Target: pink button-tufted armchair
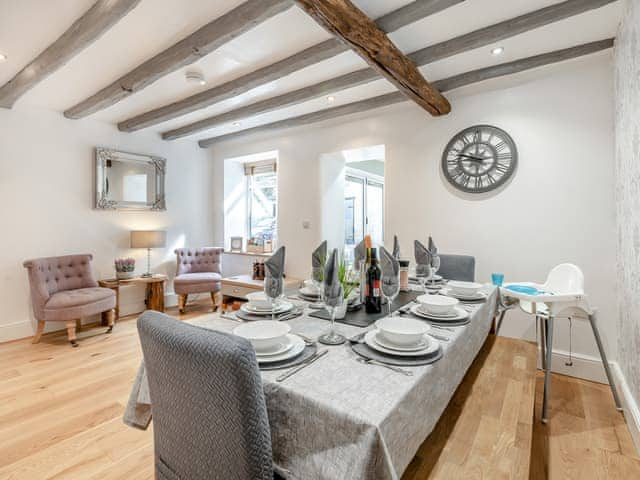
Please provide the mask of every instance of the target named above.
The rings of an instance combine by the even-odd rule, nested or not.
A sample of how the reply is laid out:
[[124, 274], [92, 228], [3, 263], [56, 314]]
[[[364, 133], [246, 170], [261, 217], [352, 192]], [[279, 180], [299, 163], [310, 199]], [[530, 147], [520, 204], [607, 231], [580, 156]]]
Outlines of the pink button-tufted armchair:
[[214, 311], [217, 307], [216, 296], [220, 290], [221, 282], [221, 264], [223, 249], [218, 247], [194, 248], [181, 248], [175, 250], [177, 258], [177, 269], [176, 276], [174, 280], [174, 290], [178, 297], [179, 309], [181, 313], [184, 313], [189, 294], [202, 293], [210, 293], [214, 306]]
[[107, 311], [108, 333], [112, 331], [114, 318], [113, 311], [116, 305], [115, 292], [110, 289], [98, 287], [97, 282], [93, 279], [90, 263], [92, 259], [92, 254], [84, 254], [43, 258], [25, 261], [23, 265], [28, 271], [33, 311], [38, 323], [36, 334], [32, 343], [39, 343], [46, 321], [54, 321], [65, 322], [69, 341], [76, 348], [76, 328], [79, 328], [81, 318]]

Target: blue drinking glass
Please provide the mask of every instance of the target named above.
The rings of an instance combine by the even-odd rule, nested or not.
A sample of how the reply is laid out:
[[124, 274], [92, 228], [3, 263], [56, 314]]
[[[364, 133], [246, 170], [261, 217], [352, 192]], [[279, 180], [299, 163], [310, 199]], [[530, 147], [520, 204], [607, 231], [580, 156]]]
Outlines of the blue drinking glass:
[[503, 283], [504, 279], [504, 274], [496, 273], [492, 273], [491, 276], [492, 284], [498, 287], [501, 287]]

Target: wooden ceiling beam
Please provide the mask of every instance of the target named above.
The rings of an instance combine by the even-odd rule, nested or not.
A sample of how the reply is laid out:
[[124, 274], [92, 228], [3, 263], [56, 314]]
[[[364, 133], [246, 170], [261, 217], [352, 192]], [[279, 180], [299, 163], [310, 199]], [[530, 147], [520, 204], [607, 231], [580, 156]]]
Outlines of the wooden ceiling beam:
[[[418, 66], [425, 66], [432, 62], [454, 55], [492, 44], [499, 41], [605, 5], [616, 0], [570, 0], [546, 7], [497, 24], [468, 33], [419, 50], [408, 55]], [[239, 121], [254, 115], [262, 114], [306, 102], [341, 90], [358, 86], [380, 78], [376, 72], [368, 68], [351, 73], [274, 97], [167, 131], [162, 134], [163, 139], [172, 140], [194, 134], [223, 124]], [[396, 15], [394, 22], [403, 18], [399, 11], [410, 8], [415, 2], [392, 13]], [[387, 24], [392, 23], [390, 19]], [[382, 21], [385, 17], [377, 21]]]
[[98, 0], [57, 39], [11, 79], [0, 88], [0, 107], [11, 108], [18, 99], [37, 84], [63, 66], [71, 59], [91, 44], [134, 8], [141, 0]]
[[296, 0], [297, 4], [303, 8], [316, 22], [337, 38], [349, 46], [351, 50], [360, 56], [366, 63], [394, 85], [402, 93], [432, 115], [439, 116], [450, 112], [451, 106], [445, 97], [430, 84], [414, 64], [363, 11], [358, 8], [349, 0]]
[[[118, 127], [121, 131], [132, 132], [158, 124], [193, 112], [245, 93], [253, 89], [279, 79], [297, 71], [333, 57], [348, 50], [347, 46], [334, 37], [324, 42], [320, 43], [272, 64], [254, 71], [230, 81], [161, 107], [135, 116], [118, 123]], [[420, 20], [454, 5], [464, 2], [466, 0], [416, 0], [410, 4], [391, 12], [375, 21], [386, 34]]]
[[64, 112], [65, 117], [75, 119], [81, 118], [113, 105], [132, 94], [137, 92], [164, 76], [182, 67], [197, 61], [231, 40], [270, 18], [286, 10], [292, 6], [291, 0], [247, 0], [247, 1], [202, 27], [180, 41], [141, 64], [112, 83]]
[[[555, 63], [583, 56], [612, 48], [615, 40], [611, 38], [551, 52], [471, 71], [433, 82], [433, 86], [443, 92], [491, 79], [513, 74]], [[310, 124], [351, 114], [363, 112], [401, 102], [407, 100], [398, 91], [388, 94], [379, 96], [352, 103], [331, 108], [246, 129], [241, 131], [200, 140], [198, 143], [200, 147], [206, 148], [223, 141], [241, 137], [251, 134], [268, 132], [293, 127]]]

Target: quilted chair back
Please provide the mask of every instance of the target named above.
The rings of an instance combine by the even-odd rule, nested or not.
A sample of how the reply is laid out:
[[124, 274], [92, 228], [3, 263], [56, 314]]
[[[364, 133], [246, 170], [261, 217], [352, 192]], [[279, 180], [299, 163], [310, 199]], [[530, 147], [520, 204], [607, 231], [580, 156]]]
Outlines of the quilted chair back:
[[475, 279], [475, 257], [471, 256], [459, 255], [441, 254], [439, 255], [441, 263], [438, 273], [439, 275], [448, 280], [452, 280], [473, 282]]
[[205, 247], [203, 248], [180, 248], [175, 250], [177, 258], [177, 270], [176, 275], [188, 273], [197, 273], [208, 272], [221, 273], [221, 264], [223, 248], [217, 247]]
[[61, 291], [97, 287], [97, 283], [93, 277], [91, 266], [92, 254], [79, 254], [65, 256], [41, 258], [26, 261], [22, 264], [27, 268], [31, 291], [32, 304], [36, 318], [41, 318], [45, 304], [52, 294]]
[[273, 467], [270, 431], [261, 379], [253, 348], [247, 340], [228, 334], [185, 324], [156, 311], [147, 311], [139, 319], [137, 324], [147, 372], [153, 412], [156, 478], [163, 480], [187, 479], [191, 480], [234, 479], [273, 480]]

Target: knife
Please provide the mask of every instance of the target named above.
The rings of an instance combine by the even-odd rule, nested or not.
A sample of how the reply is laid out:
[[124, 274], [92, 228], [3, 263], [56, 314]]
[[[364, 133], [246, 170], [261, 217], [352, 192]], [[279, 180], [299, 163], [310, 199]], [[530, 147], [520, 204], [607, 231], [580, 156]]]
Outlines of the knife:
[[326, 349], [316, 353], [307, 360], [276, 378], [277, 383], [283, 381], [304, 368], [313, 363], [318, 359], [328, 353], [328, 349]]

